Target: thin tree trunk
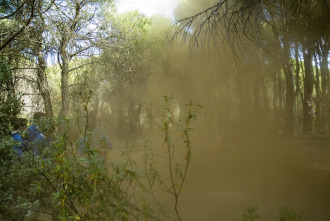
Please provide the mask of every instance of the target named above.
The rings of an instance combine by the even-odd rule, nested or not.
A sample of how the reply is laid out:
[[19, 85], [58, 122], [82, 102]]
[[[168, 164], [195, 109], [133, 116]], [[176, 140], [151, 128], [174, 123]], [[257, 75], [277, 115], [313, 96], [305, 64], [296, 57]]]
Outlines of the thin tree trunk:
[[319, 68], [317, 60], [317, 58], [316, 54], [314, 54], [315, 72], [316, 70], [315, 87], [316, 94], [315, 103], [315, 129], [318, 133], [319, 132], [321, 131], [320, 122], [320, 113], [321, 99], [320, 82], [320, 75]]
[[69, 65], [71, 58], [72, 60], [72, 55], [69, 55], [68, 46], [70, 39], [74, 39], [74, 35], [76, 31], [79, 17], [80, 15], [81, 7], [84, 3], [83, 2], [85, 1], [78, 2], [80, 1], [76, 1], [75, 10], [75, 15], [73, 20], [69, 28], [65, 29], [59, 28], [61, 31], [61, 41], [59, 49], [59, 56], [61, 60], [59, 60], [59, 63], [61, 67], [61, 96], [62, 100], [61, 107], [59, 114], [60, 117], [66, 117], [69, 111]]
[[68, 42], [68, 36], [64, 35], [67, 33], [63, 33], [64, 37], [63, 35], [62, 41], [60, 47], [60, 55], [61, 61], [59, 61], [61, 69], [61, 96], [62, 100], [61, 107], [59, 114], [60, 117], [66, 117], [68, 113], [69, 107], [69, 96], [68, 98], [69, 85], [68, 80], [69, 82], [69, 57], [67, 53], [66, 49]]
[[124, 100], [128, 99], [127, 98], [126, 96], [123, 88], [118, 88], [118, 93], [116, 97], [117, 98], [115, 108], [114, 106], [116, 120], [117, 122], [117, 131], [119, 136], [124, 138], [124, 136], [126, 133], [125, 129], [127, 124], [127, 122], [125, 114]]
[[[250, 111], [250, 102], [249, 98], [251, 97], [249, 91], [248, 82], [243, 73], [239, 70], [235, 70], [237, 74], [236, 75], [236, 81], [238, 86], [239, 106], [239, 122], [240, 128], [239, 126], [240, 133], [246, 133], [249, 128], [250, 132], [251, 130], [249, 119], [251, 118]], [[241, 67], [236, 67], [239, 68]]]
[[323, 50], [322, 58], [320, 64], [322, 84], [321, 104], [321, 114], [320, 119], [321, 125], [320, 125], [322, 133], [323, 132], [327, 132], [330, 126], [330, 121], [329, 114], [330, 108], [328, 107], [329, 103], [330, 92], [329, 81], [330, 79], [329, 74], [328, 61], [328, 57], [329, 51], [327, 50]]
[[276, 71], [273, 75], [273, 89], [274, 93], [273, 102], [273, 111], [276, 116], [278, 113], [278, 107], [277, 103], [278, 99], [278, 88], [277, 77], [278, 73]]
[[312, 55], [312, 51], [309, 47], [304, 50], [304, 63], [305, 69], [304, 86], [304, 90], [303, 111], [303, 132], [304, 134], [308, 134], [312, 132], [313, 113], [312, 106], [312, 102], [313, 82], [313, 72]]
[[38, 53], [38, 61], [37, 78], [37, 82], [38, 88], [41, 94], [44, 104], [44, 106], [47, 117], [52, 118], [53, 118], [53, 109], [51, 101], [49, 89], [47, 80], [46, 73], [47, 66], [42, 52], [40, 50]]
[[137, 135], [140, 131], [139, 132], [140, 125], [140, 121], [139, 117], [140, 113], [140, 105], [139, 98], [134, 95], [134, 89], [133, 82], [130, 82], [129, 94], [128, 107], [128, 116], [129, 128], [129, 132], [133, 135]]
[[37, 69], [37, 83], [39, 91], [41, 94], [44, 103], [44, 107], [47, 117], [52, 118], [53, 118], [53, 109], [51, 101], [50, 95], [47, 78], [46, 74], [47, 64], [45, 60], [45, 55], [43, 51], [43, 48], [42, 43], [43, 39], [42, 35], [44, 30], [44, 21], [42, 17], [40, 27], [37, 34], [38, 36], [36, 47], [37, 58], [38, 62]]
[[268, 93], [266, 85], [265, 76], [264, 71], [262, 74], [261, 86], [262, 88], [263, 104], [263, 109], [265, 113], [268, 113], [270, 108], [269, 105], [269, 100]]
[[295, 46], [295, 67], [296, 65], [295, 70], [295, 98], [300, 92], [300, 66], [299, 51], [298, 44], [296, 41]]
[[296, 40], [295, 45], [295, 90], [294, 94], [295, 100], [294, 108], [295, 120], [295, 126], [296, 132], [299, 131], [300, 125], [300, 117], [301, 115], [298, 108], [297, 100], [297, 96], [301, 94], [300, 83], [300, 69], [301, 69], [300, 65], [299, 46], [298, 42]]
[[284, 130], [284, 134], [287, 136], [293, 136], [294, 134], [294, 85], [293, 72], [291, 67], [290, 58], [290, 44], [285, 35], [283, 38], [283, 53], [282, 64], [285, 76], [286, 82], [286, 92], [285, 113], [285, 122], [286, 124]]
[[259, 73], [256, 73], [256, 76], [254, 77], [253, 86], [253, 96], [254, 104], [253, 109], [256, 111], [252, 112], [257, 116], [260, 116], [261, 112], [261, 108], [260, 95], [260, 79]]
[[281, 71], [279, 71], [278, 75], [277, 73], [278, 89], [278, 93], [279, 113], [281, 116], [283, 113], [283, 88], [282, 84]]
[[149, 128], [148, 127], [149, 132], [152, 132], [154, 129], [154, 121], [153, 117], [154, 119], [153, 112], [153, 107], [151, 99], [149, 99], [147, 103], [148, 106], [147, 107], [148, 124]]
[[[260, 85], [262, 93], [261, 95], [262, 97], [262, 109], [264, 113], [268, 113], [269, 109], [269, 105], [268, 92], [265, 83], [265, 74], [264, 65], [264, 61], [262, 57], [261, 50], [259, 50], [260, 66], [260, 75], [261, 73], [260, 80]], [[266, 115], [267, 117], [267, 114]]]

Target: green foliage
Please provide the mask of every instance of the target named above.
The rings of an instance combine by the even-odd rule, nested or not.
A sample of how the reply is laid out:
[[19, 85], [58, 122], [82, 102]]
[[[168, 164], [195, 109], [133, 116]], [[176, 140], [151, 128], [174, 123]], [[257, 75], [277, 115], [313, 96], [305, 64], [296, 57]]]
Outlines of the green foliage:
[[[175, 207], [177, 211], [177, 203], [185, 178], [188, 167], [191, 161], [190, 132], [189, 121], [195, 117], [191, 110], [194, 105], [191, 101], [187, 106], [189, 110], [186, 120], [181, 120], [177, 123], [169, 118], [163, 123], [169, 127], [164, 131], [169, 144], [174, 146], [167, 146], [173, 150], [175, 143], [171, 141], [169, 133], [170, 124], [176, 124], [182, 134], [182, 138], [186, 148], [185, 167], [182, 167], [182, 161], [178, 161], [172, 151], [169, 164], [171, 168], [169, 172], [173, 178], [171, 182], [158, 171], [157, 166], [156, 153], [149, 145], [149, 140], [144, 141], [142, 161], [137, 161], [137, 158], [131, 156], [132, 147], [126, 143], [121, 153], [122, 158], [118, 162], [110, 161], [107, 165], [105, 155], [106, 151], [102, 150], [92, 140], [88, 140], [90, 144], [86, 145], [86, 154], [78, 154], [79, 141], [72, 140], [70, 136], [75, 121], [67, 118], [66, 125], [66, 133], [57, 136], [49, 147], [44, 150], [41, 156], [34, 156], [32, 151], [24, 152], [21, 158], [11, 149], [14, 143], [10, 138], [2, 139], [0, 146], [1, 157], [0, 174], [1, 183], [0, 190], [2, 198], [0, 202], [1, 218], [15, 220], [24, 218], [34, 220], [41, 213], [50, 214], [58, 220], [162, 220], [170, 217], [165, 205], [157, 199], [155, 192], [160, 185], [164, 186], [166, 191], [175, 196]], [[43, 128], [54, 128], [54, 122], [42, 121]], [[88, 111], [90, 98], [86, 95], [86, 111]], [[167, 106], [165, 116], [172, 110]]]
[[0, 205], [0, 219], [11, 220], [19, 220], [27, 214], [31, 215], [37, 212], [41, 203], [45, 203], [45, 193], [41, 187], [44, 185], [43, 179], [38, 172], [36, 164], [40, 160], [39, 157], [34, 158], [31, 152], [25, 152], [20, 158], [12, 149], [14, 142], [10, 137], [1, 139], [0, 148], [1, 153], [0, 176], [0, 184], [1, 182], [0, 190], [1, 194]]
[[[280, 221], [302, 221], [304, 220], [301, 215], [296, 213], [293, 208], [292, 208], [285, 204], [284, 206], [279, 208]], [[257, 220], [260, 218], [256, 211], [257, 211], [257, 207], [253, 206], [249, 206], [245, 208], [241, 216], [243, 221], [250, 221]]]
[[[169, 193], [173, 195], [175, 201], [174, 208], [178, 219], [182, 220], [178, 210], [178, 199], [181, 194], [191, 160], [191, 140], [190, 135], [192, 131], [191, 124], [191, 120], [196, 119], [196, 114], [193, 113], [193, 109], [196, 107], [203, 107], [197, 104], [194, 104], [192, 100], [187, 104], [182, 107], [187, 108], [185, 115], [177, 121], [173, 118], [174, 114], [170, 107], [170, 103], [176, 102], [170, 97], [164, 96], [165, 103], [163, 106], [164, 111], [163, 116], [164, 116], [163, 123], [161, 128], [165, 135], [164, 144], [167, 150], [168, 167], [169, 169], [170, 181], [168, 185], [166, 182], [161, 182]], [[183, 152], [184, 158], [182, 163], [182, 159], [176, 159], [176, 154], [173, 154], [178, 151], [178, 147], [176, 145], [173, 141], [174, 140], [171, 136], [171, 131], [178, 128], [183, 142], [185, 147]]]
[[256, 211], [257, 211], [257, 207], [251, 206], [249, 206], [245, 208], [242, 214], [242, 220], [245, 221], [254, 221], [260, 218], [259, 217], [259, 216]]
[[280, 221], [302, 221], [304, 220], [301, 215], [296, 213], [293, 208], [292, 208], [287, 205], [282, 206], [284, 207], [280, 207], [279, 211], [280, 215]]
[[21, 108], [21, 103], [15, 93], [15, 82], [9, 66], [8, 59], [4, 57], [0, 57], [0, 137], [5, 136], [9, 134], [11, 125], [14, 121], [20, 112]]
[[[12, 149], [15, 143], [10, 136], [11, 128], [12, 123], [17, 119], [17, 116], [20, 112], [21, 108], [21, 104], [15, 93], [14, 89], [15, 83], [9, 66], [8, 59], [4, 57], [0, 57], [0, 194], [0, 217], [13, 218], [13, 219], [20, 214], [20, 210], [16, 207], [15, 203], [20, 194], [17, 190], [24, 185], [25, 177], [21, 177], [20, 175], [25, 175], [19, 172], [20, 160]], [[18, 177], [20, 182], [16, 182]]]
[[[122, 14], [109, 18], [109, 23], [107, 29], [111, 29], [111, 35], [114, 36], [111, 40], [111, 45], [107, 45], [102, 52], [101, 59], [101, 64], [99, 67], [98, 79], [107, 79], [96, 85], [95, 96], [98, 96], [98, 101], [103, 100], [107, 110], [112, 110], [109, 114], [112, 123], [111, 125], [118, 135], [129, 134], [133, 136], [141, 135], [144, 129], [149, 129], [153, 119], [150, 117], [152, 114], [151, 99], [146, 95], [148, 92], [148, 82], [151, 76], [154, 71], [151, 67], [157, 65], [154, 59], [158, 56], [155, 51], [160, 52], [158, 42], [154, 41], [150, 36], [150, 19], [137, 12], [131, 12]], [[91, 70], [91, 75], [95, 76], [95, 70]]]
[[4, 13], [8, 12], [11, 8], [10, 5], [10, 1], [6, 0], [2, 0], [0, 3], [0, 13]]
[[139, 163], [131, 157], [131, 149], [126, 142], [121, 154], [121, 159], [118, 163], [112, 162], [110, 163], [111, 171], [111, 176], [116, 185], [121, 186], [127, 196], [128, 201], [128, 207], [131, 211], [128, 211], [129, 217], [134, 217], [139, 220], [156, 220], [167, 217], [167, 212], [166, 207], [155, 197], [154, 190], [156, 182], [160, 177], [159, 172], [155, 166], [154, 153], [149, 146], [148, 140], [145, 140], [144, 151], [142, 167], [138, 165]]

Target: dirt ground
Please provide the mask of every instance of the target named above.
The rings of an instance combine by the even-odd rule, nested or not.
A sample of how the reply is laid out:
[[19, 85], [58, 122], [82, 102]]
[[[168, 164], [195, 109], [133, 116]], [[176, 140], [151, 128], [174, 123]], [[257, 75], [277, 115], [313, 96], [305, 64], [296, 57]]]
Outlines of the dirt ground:
[[242, 212], [246, 206], [256, 206], [261, 220], [279, 220], [279, 208], [287, 205], [294, 208], [296, 213], [301, 214], [306, 220], [321, 221], [330, 220], [330, 138], [310, 136], [289, 139], [279, 138], [266, 138], [262, 140], [255, 137], [245, 138], [228, 142], [211, 143], [204, 140], [199, 140], [194, 144], [193, 159], [179, 207], [183, 220], [195, 221], [208, 220], [227, 220], [231, 221], [240, 220]]
[[[248, 206], [256, 206], [260, 220], [267, 221], [280, 220], [279, 213], [279, 208], [287, 205], [295, 210], [296, 214], [301, 214], [306, 221], [330, 221], [330, 136], [309, 136], [287, 139], [280, 137], [275, 138], [263, 137], [247, 137], [225, 141], [211, 141], [208, 136], [192, 138], [192, 161], [179, 203], [179, 211], [183, 221], [240, 221], [243, 210]], [[120, 144], [116, 143], [110, 154], [110, 159], [119, 159], [120, 151]], [[141, 161], [141, 148], [132, 148], [132, 156]], [[168, 194], [159, 198], [165, 201], [170, 205], [174, 205], [172, 199]], [[158, 142], [151, 141], [150, 146], [160, 146]], [[166, 172], [166, 164], [162, 164], [161, 168], [162, 172]]]
[[[208, 136], [192, 138], [192, 161], [179, 203], [179, 211], [183, 220], [188, 221], [217, 221], [221, 220], [228, 221], [238, 221], [242, 220], [241, 214], [247, 206], [256, 206], [260, 220], [269, 221], [280, 220], [279, 209], [287, 205], [306, 220], [319, 221], [330, 221], [330, 135], [317, 136], [313, 135], [301, 137], [290, 138], [276, 137], [244, 137], [227, 141], [211, 141]], [[166, 198], [161, 195], [160, 199], [170, 204], [174, 202], [167, 194]], [[141, 159], [141, 153], [136, 149], [132, 154]], [[162, 164], [162, 172], [166, 171], [166, 164]], [[113, 151], [112, 157], [117, 158]], [[151, 142], [151, 146], [156, 143]]]

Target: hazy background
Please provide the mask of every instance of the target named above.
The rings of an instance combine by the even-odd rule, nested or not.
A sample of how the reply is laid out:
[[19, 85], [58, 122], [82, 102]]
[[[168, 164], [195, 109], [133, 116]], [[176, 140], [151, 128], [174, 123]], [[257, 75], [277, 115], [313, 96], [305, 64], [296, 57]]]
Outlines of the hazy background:
[[[319, 117], [321, 97], [321, 90], [326, 95], [327, 87], [320, 89], [320, 84], [328, 79], [322, 77], [329, 65], [320, 65], [321, 61], [328, 61], [328, 55], [323, 57], [322, 50], [315, 49], [310, 64], [306, 66], [309, 51], [305, 48], [308, 42], [299, 31], [304, 30], [305, 17], [300, 14], [296, 18], [300, 18], [297, 30], [286, 27], [286, 19], [274, 21], [270, 24], [261, 24], [263, 37], [261, 45], [243, 37], [233, 45], [220, 31], [226, 31], [226, 27], [220, 25], [218, 35], [212, 36], [205, 32], [206, 36], [195, 39], [191, 37], [199, 24], [195, 21], [180, 33], [177, 28], [184, 23], [172, 22], [195, 14], [210, 7], [217, 1], [211, 0], [150, 1], [123, 1], [118, 1], [118, 15], [115, 9], [98, 9], [100, 14], [105, 13], [97, 36], [101, 39], [88, 53], [68, 60], [70, 70], [67, 77], [67, 103], [63, 104], [63, 64], [64, 60], [61, 35], [63, 27], [56, 29], [49, 22], [46, 34], [44, 41], [53, 45], [51, 49], [42, 51], [47, 59], [45, 72], [53, 110], [53, 117], [64, 118], [70, 122], [69, 129], [72, 142], [78, 142], [84, 131], [87, 111], [96, 110], [100, 116], [99, 126], [116, 147], [106, 155], [109, 160], [118, 161], [123, 146], [128, 143], [137, 162], [142, 159], [143, 139], [148, 138], [150, 147], [159, 155], [167, 155], [163, 142], [164, 135], [160, 128], [164, 122], [164, 95], [173, 99], [168, 103], [174, 123], [169, 127], [178, 151], [176, 160], [182, 164], [184, 148], [180, 132], [174, 125], [186, 117], [187, 103], [193, 102], [192, 114], [196, 114], [196, 120], [192, 120], [191, 127], [192, 160], [179, 203], [179, 209], [184, 220], [241, 220], [241, 212], [248, 206], [256, 206], [261, 220], [279, 220], [279, 208], [287, 204], [308, 220], [330, 220], [330, 140], [327, 130], [321, 130]], [[30, 118], [37, 111], [47, 111], [40, 87], [40, 77], [32, 70], [18, 70], [14, 73], [19, 77], [17, 91], [21, 92], [25, 107], [24, 117]], [[87, 24], [88, 19], [82, 19], [77, 29], [70, 34], [72, 44], [67, 47], [68, 54], [83, 45], [81, 38], [96, 24]], [[167, 177], [168, 163], [159, 157], [157, 167]], [[292, 105], [292, 116], [287, 117], [288, 93], [294, 94]], [[283, 36], [290, 36], [288, 59], [284, 54]], [[31, 60], [17, 62], [18, 66], [30, 66], [33, 70], [40, 62], [33, 64]], [[289, 123], [293, 124], [292, 136], [284, 136]], [[166, 202], [173, 202], [169, 196], [159, 193], [160, 198]], [[323, 35], [311, 43], [327, 42]], [[144, 14], [134, 11], [129, 13], [126, 9], [138, 9]], [[276, 36], [273, 27], [279, 31], [283, 35]], [[306, 80], [310, 69], [312, 81]], [[309, 131], [304, 133], [304, 125], [309, 125]], [[288, 82], [292, 83], [293, 92], [289, 90]], [[63, 56], [56, 61], [54, 54]], [[64, 121], [57, 120], [59, 128]], [[309, 93], [309, 83], [314, 82]], [[68, 112], [62, 114], [64, 105]], [[288, 78], [288, 68], [291, 74]]]

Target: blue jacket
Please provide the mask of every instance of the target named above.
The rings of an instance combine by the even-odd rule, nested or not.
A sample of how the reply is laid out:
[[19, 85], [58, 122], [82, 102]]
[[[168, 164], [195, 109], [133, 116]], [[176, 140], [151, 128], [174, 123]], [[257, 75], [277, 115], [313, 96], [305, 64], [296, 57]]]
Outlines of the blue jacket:
[[25, 141], [24, 140], [22, 136], [17, 132], [13, 132], [11, 135], [12, 138], [16, 141], [17, 141], [17, 143], [14, 147], [13, 149], [16, 151], [18, 156], [21, 156], [24, 150]]
[[33, 151], [36, 156], [41, 154], [44, 148], [48, 145], [48, 141], [44, 134], [43, 135], [35, 124], [32, 124], [28, 129], [28, 137], [27, 139], [30, 146], [30, 147]]

